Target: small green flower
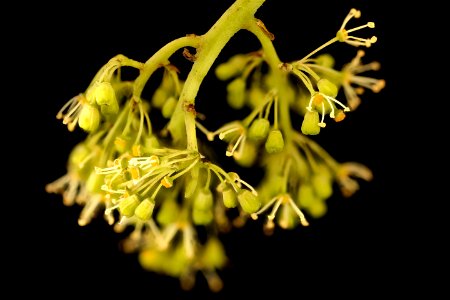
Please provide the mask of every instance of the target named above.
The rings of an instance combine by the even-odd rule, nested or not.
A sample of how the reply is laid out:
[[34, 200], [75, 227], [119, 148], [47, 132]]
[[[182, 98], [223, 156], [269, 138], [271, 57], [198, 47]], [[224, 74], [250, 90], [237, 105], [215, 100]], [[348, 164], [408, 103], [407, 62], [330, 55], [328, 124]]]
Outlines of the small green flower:
[[270, 123], [267, 119], [261, 118], [259, 118], [252, 122], [252, 123], [249, 128], [248, 133], [248, 138], [253, 140], [258, 141], [262, 140], [266, 138], [269, 132], [270, 128]]
[[284, 148], [284, 141], [283, 136], [280, 130], [276, 129], [272, 129], [274, 130], [271, 130], [265, 143], [265, 147], [266, 151], [270, 154], [277, 153], [281, 152]]
[[136, 216], [137, 217], [143, 221], [149, 220], [151, 217], [152, 216], [155, 205], [154, 201], [151, 201], [151, 200], [147, 198], [148, 199], [144, 199], [136, 208], [134, 212], [134, 213]]
[[135, 211], [139, 204], [141, 203], [137, 195], [133, 194], [133, 195], [123, 198], [119, 203], [119, 204], [118, 208], [121, 215], [127, 217], [132, 217], [135, 213]]
[[307, 111], [305, 114], [301, 127], [301, 130], [303, 134], [308, 135], [316, 135], [320, 133], [321, 126], [320, 128], [319, 124], [320, 120], [319, 119], [319, 115], [317, 111]]
[[100, 122], [100, 113], [96, 107], [92, 105], [88, 104], [84, 104], [82, 108], [79, 115], [78, 122], [79, 126], [83, 129], [88, 132], [92, 132], [96, 130], [99, 126]]
[[250, 214], [256, 212], [260, 208], [261, 204], [260, 200], [258, 198], [255, 194], [248, 190], [244, 189], [245, 190], [240, 190], [238, 193], [238, 200], [241, 207], [245, 212]]

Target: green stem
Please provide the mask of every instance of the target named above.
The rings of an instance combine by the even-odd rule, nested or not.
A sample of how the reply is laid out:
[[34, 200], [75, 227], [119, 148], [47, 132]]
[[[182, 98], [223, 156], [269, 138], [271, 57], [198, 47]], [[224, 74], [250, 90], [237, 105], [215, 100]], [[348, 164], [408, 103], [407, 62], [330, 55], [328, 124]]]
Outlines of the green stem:
[[145, 62], [138, 77], [136, 78], [134, 86], [133, 95], [133, 99], [139, 99], [146, 84], [151, 75], [159, 68], [165, 65], [169, 64], [169, 58], [177, 51], [182, 48], [187, 47], [191, 47], [198, 48], [200, 40], [198, 36], [192, 35], [182, 37], [172, 41], [164, 46]]
[[[186, 136], [187, 148], [193, 150], [198, 150], [196, 131], [196, 125], [195, 120], [196, 114], [193, 108], [201, 83], [222, 50], [231, 38], [240, 30], [249, 26], [249, 23], [254, 23], [254, 15], [257, 10], [266, 0], [236, 0], [211, 28], [208, 32], [199, 37], [201, 45], [197, 48], [197, 52], [195, 56], [195, 61], [182, 89], [178, 105], [176, 111], [171, 119], [168, 127], [172, 135], [176, 135], [174, 128], [179, 128], [183, 125], [180, 116], [184, 112], [184, 123], [186, 131]], [[172, 136], [176, 140], [182, 140], [181, 136]]]
[[292, 139], [292, 129], [289, 105], [287, 92], [285, 88], [289, 86], [288, 77], [288, 73], [279, 68], [282, 63], [278, 56], [270, 36], [259, 26], [257, 22], [251, 22], [246, 29], [255, 35], [261, 44], [263, 51], [265, 60], [269, 66], [272, 72], [276, 73], [275, 80], [276, 80], [275, 85], [278, 87], [277, 92], [278, 96], [279, 116], [280, 126], [283, 131], [285, 140], [286, 143], [290, 143]]

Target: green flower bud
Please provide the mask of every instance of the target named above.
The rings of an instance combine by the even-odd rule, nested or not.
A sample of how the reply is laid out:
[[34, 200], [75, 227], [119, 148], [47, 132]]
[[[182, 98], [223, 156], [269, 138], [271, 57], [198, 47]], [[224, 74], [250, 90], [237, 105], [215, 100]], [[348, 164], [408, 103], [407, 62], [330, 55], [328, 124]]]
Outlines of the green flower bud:
[[308, 207], [308, 212], [311, 216], [315, 218], [319, 218], [325, 215], [327, 211], [327, 206], [325, 202], [321, 201], [317, 201], [312, 204], [312, 205]]
[[249, 127], [248, 134], [248, 138], [257, 141], [259, 141], [266, 138], [269, 132], [270, 128], [270, 123], [267, 119], [261, 118], [259, 118], [252, 122], [251, 126]]
[[211, 223], [213, 219], [213, 213], [211, 209], [205, 210], [198, 209], [194, 208], [192, 211], [192, 219], [194, 224], [197, 225], [207, 225]]
[[212, 208], [213, 204], [213, 195], [210, 189], [201, 188], [198, 192], [193, 201], [193, 205], [194, 209], [201, 210], [207, 210]]
[[322, 54], [316, 57], [316, 64], [327, 68], [333, 68], [335, 63], [335, 61], [333, 57], [329, 54]]
[[320, 129], [322, 128], [318, 125], [320, 121], [319, 117], [319, 113], [316, 111], [307, 111], [304, 116], [304, 118], [301, 126], [301, 130], [303, 134], [308, 135], [316, 135], [320, 133]]
[[252, 193], [251, 191], [245, 189], [238, 192], [238, 200], [241, 207], [245, 212], [251, 214], [251, 213], [255, 213], [260, 208], [261, 204], [261, 203], [257, 196]]
[[147, 150], [155, 149], [160, 147], [160, 144], [158, 138], [155, 136], [153, 135], [145, 139], [144, 144], [144, 148]]
[[101, 187], [104, 183], [104, 175], [98, 174], [94, 172], [96, 171], [92, 171], [88, 178], [86, 182], [86, 188], [88, 192], [93, 193], [100, 193], [102, 192]]
[[176, 199], [171, 198], [167, 198], [163, 200], [163, 201], [157, 214], [156, 219], [160, 225], [167, 225], [172, 223], [175, 222], [178, 217], [179, 213], [180, 210], [178, 205], [175, 200]]
[[187, 177], [186, 175], [186, 180], [184, 196], [185, 198], [189, 198], [193, 196], [194, 195], [198, 185], [199, 181], [198, 179], [199, 177], [200, 170], [198, 166], [195, 166], [189, 173]]
[[110, 82], [95, 82], [93, 86], [89, 89], [86, 95], [88, 102], [92, 105], [95, 103], [100, 106], [102, 114], [109, 115], [117, 114], [119, 108], [116, 96], [115, 91]]
[[284, 141], [283, 136], [280, 130], [271, 130], [265, 143], [265, 148], [266, 150], [269, 154], [281, 152], [284, 148]]
[[121, 135], [122, 136], [117, 136], [114, 141], [114, 145], [116, 150], [120, 153], [122, 154], [126, 152], [130, 147], [132, 142], [130, 137]]
[[83, 143], [78, 143], [72, 150], [69, 156], [69, 165], [72, 169], [72, 167], [79, 169], [82, 162], [84, 162], [90, 153], [91, 155], [91, 150]]
[[177, 99], [174, 97], [172, 96], [167, 99], [162, 107], [162, 108], [161, 112], [164, 118], [170, 118], [175, 110], [177, 103]]
[[151, 99], [151, 105], [157, 108], [161, 109], [169, 96], [167, 91], [161, 88], [157, 88], [154, 92]]
[[250, 107], [252, 108], [256, 108], [263, 104], [266, 98], [266, 95], [263, 89], [257, 85], [253, 84], [250, 88], [247, 94], [248, 96], [247, 100]]
[[119, 211], [122, 216], [131, 217], [134, 215], [136, 209], [140, 203], [140, 201], [137, 195], [134, 194], [121, 200], [118, 207]]
[[170, 260], [168, 254], [167, 256], [167, 252], [163, 252], [156, 250], [158, 249], [153, 249], [149, 248], [151, 249], [146, 249], [140, 252], [139, 251], [138, 260], [140, 264], [144, 269], [159, 272], [163, 270], [164, 266], [168, 264]]
[[333, 193], [332, 178], [326, 173], [317, 173], [312, 176], [311, 181], [312, 185], [317, 196], [321, 199], [325, 199], [329, 198], [332, 194]]
[[225, 207], [229, 208], [233, 208], [237, 206], [237, 199], [236, 194], [234, 190], [231, 186], [228, 186], [223, 189], [222, 194], [223, 202]]
[[245, 80], [243, 78], [239, 77], [230, 82], [227, 86], [227, 99], [228, 103], [232, 108], [236, 109], [240, 109], [244, 106], [246, 94], [245, 95], [246, 84]]
[[258, 149], [255, 143], [254, 143], [250, 141], [246, 141], [242, 146], [243, 148], [239, 152], [235, 152], [233, 156], [235, 160], [240, 166], [245, 167], [251, 167], [255, 162], [258, 156]]
[[94, 106], [88, 104], [84, 104], [82, 108], [79, 116], [78, 123], [81, 128], [86, 131], [89, 132], [95, 131], [98, 127], [100, 123], [100, 114], [97, 108]]
[[220, 240], [215, 237], [210, 237], [204, 246], [203, 252], [201, 257], [201, 261], [202, 261], [205, 267], [212, 269], [219, 269], [224, 267], [227, 261], [227, 256], [226, 258], [225, 250]]
[[325, 78], [321, 78], [317, 83], [317, 86], [320, 92], [326, 95], [334, 98], [336, 97], [338, 93], [338, 89], [336, 85], [329, 80]]
[[297, 203], [298, 203], [300, 207], [308, 208], [314, 204], [315, 202], [319, 202], [321, 201], [316, 195], [314, 191], [314, 189], [312, 185], [308, 183], [302, 183], [304, 184], [300, 184], [298, 191], [297, 199]]
[[102, 115], [108, 116], [112, 116], [117, 114], [119, 111], [119, 106], [117, 101], [116, 101], [109, 104], [105, 104], [100, 106], [100, 108]]
[[149, 199], [144, 199], [136, 208], [134, 212], [134, 213], [137, 217], [143, 221], [149, 220], [151, 218], [155, 205], [155, 203]]
[[224, 81], [237, 76], [241, 74], [246, 65], [248, 61], [248, 56], [241, 54], [239, 54], [232, 57], [226, 62], [219, 64], [215, 70], [215, 74], [219, 80], [223, 80]]

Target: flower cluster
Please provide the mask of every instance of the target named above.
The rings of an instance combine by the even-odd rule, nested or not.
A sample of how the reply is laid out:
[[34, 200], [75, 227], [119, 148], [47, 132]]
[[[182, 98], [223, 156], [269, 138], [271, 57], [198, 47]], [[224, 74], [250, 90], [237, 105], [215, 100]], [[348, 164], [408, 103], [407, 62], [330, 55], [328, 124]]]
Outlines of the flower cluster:
[[[171, 42], [142, 64], [119, 54], [101, 68], [85, 91], [70, 99], [56, 115], [72, 131], [79, 127], [86, 132], [86, 138], [71, 151], [67, 164], [67, 174], [46, 186], [48, 193], [61, 193], [65, 205], [77, 204], [83, 206], [78, 222], [83, 227], [100, 215], [118, 232], [133, 228], [122, 244], [126, 252], [137, 252], [142, 268], [179, 278], [183, 288], [188, 289], [194, 285], [197, 272], [201, 272], [212, 291], [219, 291], [223, 285], [218, 272], [229, 262], [218, 234], [251, 219], [255, 220], [264, 215], [264, 232], [271, 235], [277, 226], [287, 229], [310, 225], [311, 219], [323, 216], [327, 210], [326, 200], [333, 194], [333, 184], [337, 184], [346, 198], [359, 189], [358, 179], [370, 181], [373, 173], [364, 165], [354, 162], [339, 163], [308, 135], [317, 135], [325, 125], [326, 114], [337, 122], [344, 120], [345, 114], [356, 109], [364, 88], [378, 93], [384, 86], [384, 80], [360, 76], [362, 72], [379, 70], [379, 63], [361, 64], [364, 50], [358, 50], [355, 58], [340, 70], [335, 70], [333, 57], [328, 54], [315, 55], [330, 44], [341, 42], [357, 47], [369, 47], [376, 42], [376, 37], [360, 38], [351, 34], [363, 28], [374, 28], [374, 22], [346, 30], [349, 20], [360, 18], [360, 11], [352, 9], [333, 38], [303, 58], [293, 62], [281, 62], [272, 43], [274, 35], [254, 15], [262, 0], [237, 0], [209, 32], [201, 36], [190, 35]], [[223, 97], [232, 110], [250, 109], [248, 115], [242, 119], [229, 118], [217, 130], [209, 130], [195, 110], [195, 100], [202, 81], [223, 47], [231, 37], [230, 32], [245, 29], [254, 34], [261, 43], [261, 49], [250, 53], [238, 54], [215, 66], [215, 75], [226, 84]], [[224, 170], [202, 147], [217, 138], [224, 142], [227, 148], [218, 150], [243, 168], [261, 167], [265, 170], [262, 180], [254, 187], [233, 170]], [[168, 60], [178, 49], [185, 49], [184, 56], [194, 63], [191, 70], [183, 79], [182, 72]], [[142, 92], [147, 83], [158, 71], [163, 73], [149, 100], [143, 99]], [[122, 80], [122, 68], [136, 68], [140, 74], [133, 80]], [[291, 112], [303, 117], [301, 128], [295, 128], [291, 120]], [[167, 124], [154, 124], [154, 114], [160, 114]], [[237, 210], [237, 217], [233, 221], [229, 210]], [[192, 55], [185, 47], [194, 47], [198, 52]], [[205, 228], [206, 236], [199, 237], [199, 228]], [[346, 102], [339, 100], [344, 95]]]

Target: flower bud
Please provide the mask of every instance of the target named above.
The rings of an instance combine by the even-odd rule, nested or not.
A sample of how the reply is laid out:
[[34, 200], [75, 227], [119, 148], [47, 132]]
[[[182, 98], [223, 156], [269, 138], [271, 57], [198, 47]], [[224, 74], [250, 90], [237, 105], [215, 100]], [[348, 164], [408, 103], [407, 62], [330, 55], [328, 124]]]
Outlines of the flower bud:
[[322, 54], [316, 57], [316, 64], [327, 68], [333, 68], [335, 63], [335, 59], [329, 54]]
[[97, 108], [94, 106], [88, 104], [84, 104], [82, 108], [79, 116], [78, 123], [81, 128], [86, 131], [89, 132], [95, 131], [98, 127], [100, 123], [100, 114]]
[[94, 172], [96, 171], [92, 171], [88, 178], [86, 182], [86, 190], [91, 193], [98, 193], [102, 192], [101, 187], [104, 183], [104, 175], [98, 174]]
[[176, 221], [177, 218], [180, 210], [178, 205], [175, 200], [176, 199], [171, 198], [167, 198], [165, 199], [164, 199], [157, 214], [156, 219], [160, 225], [168, 225]]
[[329, 175], [330, 174], [326, 173], [321, 172], [313, 175], [311, 179], [311, 182], [315, 192], [318, 197], [325, 200], [331, 196], [333, 192], [332, 179]]
[[201, 259], [205, 267], [213, 269], [218, 269], [222, 268], [225, 264], [227, 260], [224, 247], [219, 239], [215, 237], [210, 237], [204, 246], [203, 253]]
[[317, 83], [317, 86], [320, 92], [326, 95], [334, 98], [336, 97], [338, 93], [338, 89], [336, 85], [329, 80], [325, 78], [321, 78]]
[[161, 112], [164, 118], [170, 118], [175, 110], [177, 103], [177, 99], [174, 97], [172, 96], [167, 99], [162, 107], [162, 108]]
[[192, 219], [194, 224], [197, 225], [207, 225], [211, 223], [213, 219], [213, 213], [211, 209], [205, 210], [198, 209], [194, 208], [192, 211]]
[[316, 135], [320, 133], [320, 128], [322, 128], [318, 125], [320, 121], [319, 118], [319, 113], [316, 111], [307, 111], [304, 116], [304, 118], [301, 126], [301, 130], [303, 134], [308, 135]]
[[298, 189], [297, 202], [300, 207], [308, 208], [314, 204], [315, 202], [319, 202], [321, 201], [315, 194], [314, 189], [311, 184], [307, 183], [301, 183]]
[[284, 148], [284, 141], [283, 136], [280, 130], [275, 129], [275, 130], [270, 131], [270, 132], [267, 139], [265, 143], [265, 147], [266, 151], [270, 154], [281, 152]]
[[232, 57], [226, 62], [219, 64], [215, 70], [215, 74], [219, 80], [223, 80], [224, 81], [237, 76], [242, 73], [242, 72], [248, 61], [248, 57], [242, 54], [238, 54]]
[[157, 108], [159, 108], [161, 109], [166, 101], [167, 98], [169, 97], [168, 92], [160, 87], [161, 88], [157, 88], [154, 92], [151, 99], [151, 105]]
[[227, 86], [227, 99], [228, 103], [231, 107], [235, 109], [239, 109], [243, 107], [245, 103], [245, 98], [246, 96], [245, 91], [246, 87], [246, 83], [244, 79], [240, 77], [239, 77], [231, 81]]
[[255, 213], [260, 208], [261, 204], [261, 203], [257, 196], [252, 193], [251, 191], [245, 189], [238, 192], [238, 200], [241, 207], [245, 212], [250, 213], [248, 214]]
[[229, 208], [233, 208], [237, 206], [237, 199], [236, 194], [234, 190], [231, 186], [228, 185], [223, 189], [222, 194], [223, 202], [225, 207]]
[[270, 128], [270, 123], [267, 119], [261, 118], [259, 118], [252, 122], [251, 126], [249, 127], [248, 134], [248, 138], [257, 141], [261, 140], [266, 138], [269, 132]]
[[133, 194], [133, 195], [127, 197], [121, 200], [118, 207], [119, 211], [122, 216], [131, 217], [134, 215], [136, 209], [140, 203], [140, 202], [137, 195]]
[[194, 209], [203, 210], [207, 210], [212, 208], [213, 204], [213, 195], [210, 189], [205, 188], [201, 188], [198, 192], [193, 201], [193, 205]]
[[134, 213], [137, 217], [143, 221], [149, 220], [151, 218], [155, 205], [155, 203], [149, 199], [147, 198], [148, 199], [144, 199], [136, 208], [134, 212]]
[[255, 162], [258, 156], [258, 149], [254, 142], [248, 141], [247, 141], [241, 146], [242, 148], [239, 152], [234, 152], [233, 156], [235, 160], [240, 166], [245, 167], [251, 167]]
[[308, 212], [311, 216], [315, 218], [319, 218], [325, 215], [327, 211], [327, 206], [325, 202], [321, 201], [317, 201], [308, 207]]
[[110, 82], [95, 82], [93, 86], [89, 89], [86, 95], [87, 101], [92, 105], [95, 103], [100, 106], [102, 114], [109, 115], [117, 114], [119, 108], [115, 92]]

